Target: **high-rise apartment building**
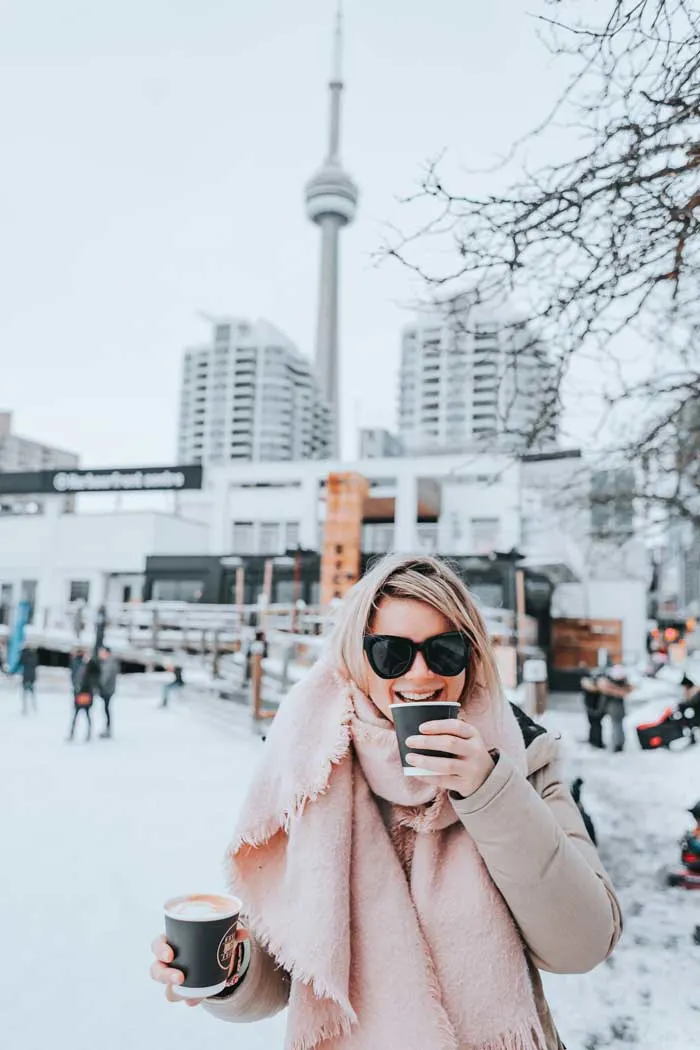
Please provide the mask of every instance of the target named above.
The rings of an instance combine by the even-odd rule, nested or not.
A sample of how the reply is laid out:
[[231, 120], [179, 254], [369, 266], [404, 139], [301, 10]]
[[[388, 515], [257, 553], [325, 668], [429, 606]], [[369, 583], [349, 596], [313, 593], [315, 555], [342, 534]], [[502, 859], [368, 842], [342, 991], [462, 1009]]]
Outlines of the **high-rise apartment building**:
[[12, 433], [12, 412], [0, 412], [0, 471], [11, 472], [27, 472], [79, 467], [78, 455]]
[[333, 423], [328, 405], [322, 396], [308, 360], [304, 358], [288, 337], [264, 320], [252, 323], [241, 318], [219, 319], [213, 326], [211, 343], [185, 350], [182, 376], [178, 446], [178, 462], [186, 463], [222, 464], [235, 461], [318, 459], [329, 457], [333, 434]]
[[491, 313], [477, 307], [467, 310], [458, 298], [425, 314], [403, 329], [399, 400], [399, 436], [407, 453], [460, 450], [474, 447], [504, 450], [551, 447], [556, 443], [558, 427], [558, 399], [552, 364], [543, 346], [532, 335], [526, 323], [505, 310]]

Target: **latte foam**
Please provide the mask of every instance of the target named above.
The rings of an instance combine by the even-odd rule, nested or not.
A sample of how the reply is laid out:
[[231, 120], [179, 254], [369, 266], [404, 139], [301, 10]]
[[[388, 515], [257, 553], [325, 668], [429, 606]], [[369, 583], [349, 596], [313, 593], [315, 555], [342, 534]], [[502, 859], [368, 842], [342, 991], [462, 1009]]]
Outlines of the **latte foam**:
[[240, 902], [235, 898], [222, 895], [191, 894], [172, 899], [166, 903], [165, 909], [167, 914], [178, 919], [190, 921], [204, 921], [217, 919], [223, 916], [236, 916], [240, 910]]

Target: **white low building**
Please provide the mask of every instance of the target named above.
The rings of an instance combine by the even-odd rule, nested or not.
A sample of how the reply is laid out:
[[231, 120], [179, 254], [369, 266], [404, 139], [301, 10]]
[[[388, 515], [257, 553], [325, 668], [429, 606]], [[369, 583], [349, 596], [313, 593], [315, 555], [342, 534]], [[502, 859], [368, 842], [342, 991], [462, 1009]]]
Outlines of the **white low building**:
[[0, 604], [7, 610], [23, 599], [35, 607], [35, 618], [40, 617], [42, 610], [65, 606], [74, 600], [93, 605], [141, 599], [147, 555], [157, 554], [206, 553], [209, 547], [209, 529], [205, 524], [163, 512], [139, 511], [115, 513], [65, 513], [62, 497], [45, 498], [40, 513], [0, 517]]
[[370, 482], [370, 496], [365, 509], [363, 549], [369, 552], [421, 550], [451, 556], [478, 555], [516, 550], [524, 556], [524, 565], [545, 574], [556, 584], [552, 606], [554, 616], [622, 620], [624, 659], [637, 660], [643, 655], [646, 635], [646, 603], [651, 564], [643, 543], [628, 529], [614, 535], [599, 532], [590, 496], [597, 476], [579, 452], [527, 454], [521, 458], [477, 453], [359, 460], [347, 463], [314, 462], [275, 464], [261, 463], [209, 470], [203, 491], [183, 493], [179, 503], [188, 516], [211, 524], [211, 553], [281, 555], [297, 545], [316, 550], [320, 548], [325, 510], [325, 479], [332, 470], [355, 471]]
[[36, 496], [36, 513], [0, 516], [0, 604], [7, 609], [24, 597], [39, 611], [81, 599], [92, 605], [141, 599], [147, 556], [198, 556], [281, 555], [299, 548], [318, 551], [322, 544], [327, 476], [333, 471], [354, 471], [367, 478], [370, 488], [364, 510], [363, 551], [422, 551], [460, 557], [519, 552], [527, 568], [545, 574], [555, 585], [553, 615], [622, 620], [625, 658], [639, 659], [644, 649], [649, 563], [645, 547], [628, 532], [615, 538], [597, 536], [590, 501], [592, 473], [578, 452], [514, 457], [483, 454], [370, 459], [346, 463], [323, 461], [232, 464], [205, 469], [202, 488], [149, 495], [151, 502], [160, 499], [161, 510], [130, 510], [137, 496], [121, 492], [118, 510], [88, 513], [93, 495], [80, 496], [77, 505], [63, 494]]

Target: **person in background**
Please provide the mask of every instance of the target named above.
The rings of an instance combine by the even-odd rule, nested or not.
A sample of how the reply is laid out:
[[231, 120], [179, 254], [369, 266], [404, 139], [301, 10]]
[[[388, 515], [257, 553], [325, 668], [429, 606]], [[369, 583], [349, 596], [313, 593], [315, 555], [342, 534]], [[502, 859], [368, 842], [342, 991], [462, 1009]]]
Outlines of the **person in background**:
[[623, 751], [625, 746], [624, 721], [626, 712], [625, 705], [625, 700], [633, 688], [628, 681], [624, 667], [616, 665], [605, 672], [598, 682], [598, 690], [606, 699], [605, 712], [610, 718], [612, 730], [612, 750], [617, 753]]
[[632, 690], [623, 667], [618, 665], [598, 672], [594, 675], [584, 677], [581, 681], [584, 703], [589, 725], [589, 745], [599, 749], [605, 749], [605, 743], [603, 739], [603, 723], [605, 716], [609, 716], [612, 730], [612, 748], [614, 752], [624, 751], [625, 740], [624, 729], [624, 719], [626, 714], [625, 699]]
[[182, 673], [182, 666], [175, 666], [168, 669], [173, 672], [173, 681], [167, 683], [164, 687], [161, 707], [166, 708], [173, 690], [179, 691], [185, 685]]
[[95, 653], [91, 654], [90, 650], [85, 650], [84, 652], [77, 654], [72, 663], [72, 673], [74, 704], [74, 711], [68, 741], [72, 741], [74, 737], [77, 721], [81, 711], [85, 713], [87, 724], [86, 742], [90, 741], [92, 726], [90, 713], [95, 693], [99, 690], [100, 668], [99, 661]]
[[107, 623], [107, 612], [105, 604], [101, 604], [98, 609], [95, 619], [95, 650], [100, 652], [104, 647], [104, 639]]
[[252, 656], [254, 652], [260, 652], [264, 660], [268, 657], [268, 644], [264, 630], [257, 628], [255, 631], [252, 639], [248, 641], [245, 654], [246, 661], [245, 668], [245, 684], [250, 681], [252, 670]]
[[75, 694], [80, 674], [84, 661], [84, 655], [81, 649], [73, 649], [70, 654], [69, 659], [69, 667], [71, 679], [73, 694]]
[[115, 691], [120, 665], [118, 660], [113, 654], [108, 646], [103, 646], [100, 651], [100, 663], [99, 692], [104, 705], [105, 727], [99, 738], [106, 739], [111, 738], [111, 725], [110, 704]]
[[76, 603], [73, 615], [73, 626], [76, 639], [80, 639], [83, 630], [85, 625], [84, 600], [79, 598]]
[[693, 677], [689, 676], [687, 672], [685, 672], [681, 681], [681, 685], [683, 689], [683, 700], [684, 704], [691, 706], [700, 712], [700, 687], [694, 679], [697, 673], [693, 671]]
[[603, 739], [603, 719], [605, 714], [607, 701], [604, 695], [599, 691], [598, 684], [601, 676], [597, 674], [593, 676], [584, 676], [581, 681], [582, 694], [589, 727], [588, 743], [593, 747], [604, 750], [605, 745]]
[[22, 714], [27, 716], [29, 709], [29, 700], [35, 713], [37, 712], [37, 705], [35, 689], [36, 683], [38, 660], [38, 652], [34, 646], [26, 644], [21, 651], [20, 659], [22, 672]]

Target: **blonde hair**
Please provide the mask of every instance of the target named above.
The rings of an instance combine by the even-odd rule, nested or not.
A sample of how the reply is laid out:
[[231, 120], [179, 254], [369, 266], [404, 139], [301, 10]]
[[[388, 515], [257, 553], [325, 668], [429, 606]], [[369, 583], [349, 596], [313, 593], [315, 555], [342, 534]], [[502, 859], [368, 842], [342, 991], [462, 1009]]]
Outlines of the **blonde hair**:
[[380, 560], [350, 589], [339, 608], [335, 624], [329, 639], [329, 654], [338, 667], [345, 671], [364, 693], [368, 692], [367, 666], [362, 641], [383, 598], [409, 599], [422, 602], [444, 615], [456, 629], [468, 637], [472, 647], [462, 703], [466, 702], [473, 687], [480, 683], [494, 700], [503, 698], [502, 686], [484, 621], [465, 584], [446, 562], [431, 556], [389, 554]]

